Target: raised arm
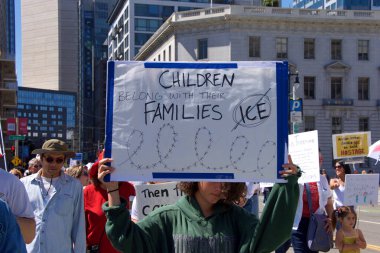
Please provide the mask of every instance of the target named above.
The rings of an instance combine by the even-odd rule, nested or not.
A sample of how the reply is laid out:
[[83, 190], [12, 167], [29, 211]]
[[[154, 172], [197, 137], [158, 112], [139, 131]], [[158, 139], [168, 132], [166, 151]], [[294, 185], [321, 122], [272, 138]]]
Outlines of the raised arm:
[[160, 228], [156, 223], [152, 222], [149, 225], [149, 218], [144, 221], [145, 229], [140, 228], [140, 226], [131, 221], [130, 213], [126, 207], [127, 201], [120, 198], [118, 187], [118, 182], [105, 182], [104, 177], [114, 171], [115, 169], [107, 165], [105, 165], [113, 160], [109, 158], [105, 158], [99, 162], [98, 173], [98, 179], [106, 186], [108, 194], [108, 201], [104, 203], [102, 208], [107, 218], [106, 227], [105, 229], [107, 236], [114, 247], [121, 252], [158, 252], [155, 248], [158, 243], [155, 243], [160, 235]]
[[298, 178], [300, 175], [300, 171], [298, 167], [294, 165], [290, 156], [289, 157], [289, 163], [283, 165], [284, 170], [279, 173], [288, 181], [287, 183], [275, 184], [266, 203], [258, 226], [256, 230], [252, 244], [250, 248], [250, 252], [260, 253], [263, 252], [269, 252], [273, 251], [284, 242], [290, 238], [292, 227], [298, 203], [299, 193]]

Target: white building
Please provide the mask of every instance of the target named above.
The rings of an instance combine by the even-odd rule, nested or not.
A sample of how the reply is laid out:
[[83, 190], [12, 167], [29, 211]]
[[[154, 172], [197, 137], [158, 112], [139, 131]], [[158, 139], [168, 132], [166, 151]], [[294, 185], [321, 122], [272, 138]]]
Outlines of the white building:
[[[372, 131], [372, 143], [380, 139], [380, 50], [376, 50], [380, 42], [380, 12], [372, 11], [323, 10], [270, 8], [247, 6], [229, 6], [216, 8], [182, 12], [173, 14], [146, 43], [135, 57], [136, 60], [159, 61], [238, 61], [286, 60], [289, 62], [291, 74], [298, 70], [301, 83], [295, 94], [304, 99], [303, 123], [298, 131], [318, 130], [320, 147], [325, 157], [324, 167], [332, 171], [332, 134], [348, 132]], [[369, 161], [359, 167], [377, 169]], [[294, 82], [293, 74], [290, 82]]]
[[[184, 11], [203, 8], [207, 8], [211, 6], [221, 6], [227, 4], [261, 6], [261, 0], [175, 0], [119, 0], [116, 4], [108, 19], [109, 24], [111, 29], [109, 30], [107, 44], [108, 42], [108, 60], [130, 60], [137, 54], [139, 50], [145, 43], [173, 12]], [[278, 2], [281, 6], [281, 1]]]

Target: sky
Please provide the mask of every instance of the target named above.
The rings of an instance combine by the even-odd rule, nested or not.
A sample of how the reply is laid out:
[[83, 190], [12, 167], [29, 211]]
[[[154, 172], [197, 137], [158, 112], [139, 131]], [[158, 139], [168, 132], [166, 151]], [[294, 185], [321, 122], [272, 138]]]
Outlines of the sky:
[[[20, 1], [22, 0], [15, 0], [15, 8], [16, 28], [16, 68], [18, 83], [19, 86], [22, 86], [22, 56], [21, 37], [21, 18], [20, 20], [21, 14], [21, 10]], [[282, 7], [289, 8], [291, 5], [292, 0], [282, 0]]]

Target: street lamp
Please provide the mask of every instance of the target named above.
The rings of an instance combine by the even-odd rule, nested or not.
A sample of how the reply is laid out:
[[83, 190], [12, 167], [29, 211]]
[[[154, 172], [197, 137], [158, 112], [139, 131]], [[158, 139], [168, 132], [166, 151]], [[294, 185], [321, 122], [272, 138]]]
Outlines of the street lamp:
[[302, 105], [300, 101], [297, 101], [296, 103], [297, 98], [296, 97], [296, 91], [300, 84], [298, 71], [297, 71], [294, 73], [289, 72], [288, 75], [288, 83], [290, 88], [290, 81], [292, 76], [295, 76], [295, 80], [292, 85], [292, 94], [291, 92], [292, 97], [291, 102], [292, 100], [291, 107], [291, 117], [292, 129], [291, 133], [293, 133], [293, 134], [298, 132], [297, 123], [297, 121], [295, 117], [296, 115], [294, 114], [301, 114], [301, 118], [302, 116]]

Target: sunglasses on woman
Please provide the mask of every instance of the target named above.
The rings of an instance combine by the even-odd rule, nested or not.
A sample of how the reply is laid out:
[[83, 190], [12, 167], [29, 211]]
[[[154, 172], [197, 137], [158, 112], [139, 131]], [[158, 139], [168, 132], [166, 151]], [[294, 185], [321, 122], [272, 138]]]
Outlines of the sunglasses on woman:
[[53, 157], [46, 157], [45, 160], [49, 163], [53, 163], [55, 161], [56, 164], [60, 164], [64, 162], [64, 159], [62, 158], [58, 158], [54, 159]]

